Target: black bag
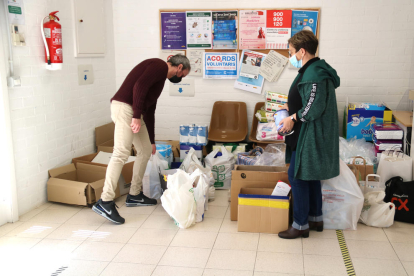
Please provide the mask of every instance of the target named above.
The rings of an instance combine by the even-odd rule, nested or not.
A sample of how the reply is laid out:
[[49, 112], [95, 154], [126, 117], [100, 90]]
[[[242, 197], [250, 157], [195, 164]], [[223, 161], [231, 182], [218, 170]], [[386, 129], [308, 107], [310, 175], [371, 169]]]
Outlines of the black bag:
[[414, 223], [414, 181], [407, 182], [403, 182], [403, 179], [400, 177], [393, 177], [386, 182], [386, 186], [385, 191], [386, 195], [383, 202], [391, 202], [395, 204], [395, 221], [399, 221], [403, 222]]

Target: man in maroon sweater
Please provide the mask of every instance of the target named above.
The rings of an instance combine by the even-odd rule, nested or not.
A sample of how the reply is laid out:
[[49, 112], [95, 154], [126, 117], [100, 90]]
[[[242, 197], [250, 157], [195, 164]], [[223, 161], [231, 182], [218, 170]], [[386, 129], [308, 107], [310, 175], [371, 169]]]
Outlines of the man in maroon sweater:
[[176, 55], [170, 58], [168, 62], [156, 58], [146, 60], [137, 65], [128, 75], [119, 90], [111, 100], [111, 117], [115, 124], [114, 143], [114, 149], [113, 154], [107, 169], [106, 177], [102, 195], [98, 202], [92, 208], [96, 213], [117, 224], [123, 224], [126, 220], [120, 216], [116, 208], [117, 207], [114, 201], [115, 193], [122, 168], [130, 155], [132, 143], [135, 147], [137, 154], [133, 170], [133, 174], [130, 191], [127, 196], [126, 203], [126, 207], [155, 205], [158, 201], [149, 198], [144, 195], [142, 191], [142, 182], [150, 155], [156, 152], [154, 132], [155, 122], [155, 113], [157, 101], [162, 91], [167, 78], [174, 83], [180, 82], [182, 78], [187, 76], [191, 68], [189, 60], [183, 55]]

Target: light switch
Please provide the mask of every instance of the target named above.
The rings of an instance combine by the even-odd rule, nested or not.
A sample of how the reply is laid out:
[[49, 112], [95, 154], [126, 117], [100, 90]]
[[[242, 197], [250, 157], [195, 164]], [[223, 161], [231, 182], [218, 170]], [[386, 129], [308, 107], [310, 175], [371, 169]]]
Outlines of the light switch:
[[93, 84], [94, 80], [93, 68], [91, 64], [86, 64], [88, 65], [78, 65], [78, 79], [79, 85], [82, 85]]

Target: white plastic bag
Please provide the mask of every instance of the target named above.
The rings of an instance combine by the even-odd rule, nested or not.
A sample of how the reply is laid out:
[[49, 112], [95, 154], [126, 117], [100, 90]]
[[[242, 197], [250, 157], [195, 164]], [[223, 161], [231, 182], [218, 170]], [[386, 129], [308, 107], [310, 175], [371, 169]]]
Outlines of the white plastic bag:
[[210, 187], [214, 187], [209, 189], [208, 200], [206, 201], [213, 201], [215, 197], [214, 196], [215, 190], [214, 185], [215, 181], [214, 176], [210, 168], [205, 168], [197, 157], [193, 148], [191, 148], [188, 154], [182, 163], [180, 167], [180, 169], [185, 171], [186, 172], [191, 174], [192, 173], [198, 169], [205, 175], [205, 179], [207, 183]]
[[409, 182], [407, 181], [412, 181], [413, 166], [413, 162], [412, 158], [408, 156], [401, 152], [393, 152], [391, 155], [391, 151], [386, 151], [382, 153], [377, 172], [381, 177], [382, 181], [386, 182], [393, 177], [398, 176], [402, 177], [404, 181]]
[[[363, 193], [364, 195], [367, 193], [377, 191], [385, 191], [385, 184], [381, 179], [380, 175], [374, 174], [368, 174], [366, 177], [366, 179], [363, 187], [364, 187]], [[376, 180], [372, 181], [372, 179], [370, 182], [369, 178], [372, 177]], [[377, 180], [379, 181], [374, 181]]]
[[205, 159], [206, 168], [209, 168], [212, 172], [215, 180], [214, 187], [217, 189], [230, 189], [231, 183], [231, 173], [234, 168], [235, 163], [234, 156], [226, 150], [226, 149], [223, 145], [221, 149], [222, 156], [215, 157], [218, 152], [217, 149], [211, 152]]
[[355, 176], [346, 164], [340, 159], [340, 175], [334, 178], [321, 181], [322, 185], [322, 195], [323, 201], [322, 208], [323, 214], [324, 228], [329, 229], [356, 230], [358, 221], [360, 216], [364, 201], [364, 198], [361, 190], [356, 180]]
[[266, 146], [265, 150], [258, 158], [255, 164], [253, 165], [258, 166], [285, 166], [285, 156], [286, 144], [282, 143], [284, 144], [271, 144], [267, 146]]
[[196, 201], [197, 206], [196, 221], [197, 222], [199, 222], [203, 221], [204, 217], [204, 212], [206, 209], [207, 204], [208, 200], [208, 190], [209, 186], [206, 181], [204, 175], [201, 175], [198, 179], [197, 185], [194, 189], [194, 197]]
[[190, 175], [185, 172], [179, 169], [176, 174], [169, 176], [167, 180], [167, 189], [164, 193], [161, 198], [162, 205], [165, 210], [174, 220], [177, 226], [184, 229], [189, 227], [194, 224], [195, 224], [197, 211], [197, 205], [194, 196], [194, 191], [193, 184], [197, 177], [198, 177], [202, 174], [201, 171], [197, 170], [192, 174]]
[[168, 162], [164, 159], [162, 157], [159, 153], [155, 153], [157, 154], [151, 156], [150, 160], [148, 161], [146, 170], [142, 181], [143, 185], [143, 193], [150, 198], [158, 199], [162, 196], [162, 191], [160, 179], [160, 171], [168, 169]]
[[385, 196], [385, 191], [373, 191], [369, 192], [364, 195], [364, 203], [360, 218], [360, 221], [369, 226], [380, 227], [389, 227], [393, 225], [395, 213], [395, 205], [392, 203], [385, 203], [383, 200]]

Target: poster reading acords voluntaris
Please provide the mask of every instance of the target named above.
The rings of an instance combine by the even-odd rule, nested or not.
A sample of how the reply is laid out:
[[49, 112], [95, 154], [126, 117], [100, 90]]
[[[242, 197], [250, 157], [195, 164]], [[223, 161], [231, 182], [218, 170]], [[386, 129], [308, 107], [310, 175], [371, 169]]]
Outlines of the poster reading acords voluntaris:
[[193, 48], [200, 49], [212, 49], [212, 33], [211, 29], [212, 25], [212, 11], [197, 11], [195, 12], [186, 12], [186, 19], [187, 41], [187, 48], [189, 49]]
[[205, 52], [204, 55], [204, 64], [203, 77], [207, 79], [236, 79], [238, 72], [238, 65], [239, 53], [225, 53]]
[[266, 30], [266, 10], [240, 10], [240, 28], [239, 32], [240, 40], [240, 49], [265, 49], [266, 45]]

